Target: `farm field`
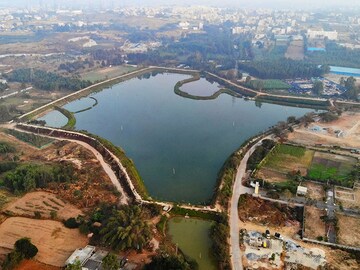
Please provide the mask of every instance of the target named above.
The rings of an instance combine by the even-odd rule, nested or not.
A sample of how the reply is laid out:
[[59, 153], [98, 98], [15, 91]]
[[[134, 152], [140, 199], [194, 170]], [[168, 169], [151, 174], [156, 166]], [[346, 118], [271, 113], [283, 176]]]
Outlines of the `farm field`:
[[311, 239], [317, 239], [317, 237], [325, 237], [326, 233], [325, 228], [325, 224], [323, 220], [319, 217], [326, 215], [326, 214], [325, 210], [322, 210], [315, 207], [310, 206], [306, 206], [305, 209], [305, 224], [304, 237]]
[[266, 179], [266, 181], [271, 182], [282, 182], [288, 180], [287, 174], [290, 172], [295, 172], [300, 171], [302, 176], [306, 176], [307, 172], [307, 168], [310, 166], [314, 153], [314, 151], [306, 149], [302, 147], [292, 146], [291, 145], [279, 144], [271, 151], [265, 159], [257, 175], [260, 178]]
[[301, 147], [283, 144], [281, 144], [276, 146], [260, 164], [260, 168], [257, 173], [257, 177], [263, 179], [271, 183], [279, 183], [291, 180], [288, 175], [300, 172], [301, 176], [306, 177], [312, 180], [323, 182], [327, 182], [329, 180], [339, 185], [350, 187], [353, 185], [353, 180], [349, 175], [353, 169], [356, 162], [355, 158], [312, 150]]
[[314, 156], [313, 160], [308, 172], [308, 177], [312, 179], [325, 182], [329, 180], [341, 185], [352, 187], [353, 181], [349, 175], [353, 168], [356, 163], [356, 159], [349, 157], [343, 156], [327, 153], [320, 152], [316, 152]]
[[11, 217], [0, 225], [0, 247], [11, 248], [17, 240], [23, 237], [31, 238], [31, 240], [37, 247], [39, 251], [35, 258], [37, 261], [54, 266], [63, 266], [66, 260], [76, 248], [84, 247], [89, 242], [86, 236], [80, 234], [79, 229], [67, 229], [61, 222], [46, 220], [39, 220], [20, 217]]
[[354, 246], [359, 247], [360, 245], [360, 218], [353, 217], [340, 214], [336, 214], [338, 219], [337, 225], [339, 229], [337, 235], [337, 242], [340, 244]]
[[254, 88], [255, 86], [258, 82], [262, 81], [264, 84], [263, 90], [267, 90], [282, 89], [289, 89], [290, 87], [290, 85], [285, 82], [281, 81], [282, 80], [272, 79], [269, 79], [265, 80], [252, 80], [250, 83]]
[[58, 197], [54, 194], [41, 191], [28, 193], [22, 197], [16, 200], [7, 206], [4, 210], [12, 213], [18, 216], [33, 217], [36, 210], [40, 213], [42, 218], [50, 219], [52, 212], [57, 214], [55, 219], [63, 220], [83, 214], [81, 210], [78, 209], [70, 204], [65, 202]]
[[91, 71], [81, 74], [81, 78], [85, 80], [89, 80], [92, 82], [104, 80], [108, 78], [113, 78], [121, 75], [134, 70], [137, 68], [130, 66], [115, 66], [113, 67], [108, 67], [97, 70]]

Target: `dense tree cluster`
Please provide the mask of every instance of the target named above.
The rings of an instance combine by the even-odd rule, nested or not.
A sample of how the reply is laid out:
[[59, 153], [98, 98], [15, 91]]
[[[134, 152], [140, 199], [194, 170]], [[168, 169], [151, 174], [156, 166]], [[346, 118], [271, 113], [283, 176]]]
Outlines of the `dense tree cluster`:
[[88, 59], [84, 60], [85, 61], [80, 60], [72, 62], [68, 62], [60, 64], [58, 69], [61, 70], [67, 71], [69, 73], [73, 73], [81, 69], [83, 69], [87, 66], [91, 67], [95, 66], [94, 61]]
[[226, 215], [224, 214], [223, 214], [218, 221], [214, 223], [211, 229], [210, 235], [213, 242], [212, 248], [214, 256], [219, 264], [219, 269], [224, 270], [232, 269], [231, 268], [230, 264], [229, 251], [229, 245], [227, 244], [230, 230]]
[[250, 62], [244, 62], [239, 64], [239, 68], [244, 70], [250, 73], [251, 75], [265, 79], [276, 79], [299, 78], [303, 78], [318, 77], [323, 75], [326, 71], [326, 67], [322, 68], [317, 65], [313, 64], [303, 61], [297, 61], [289, 59], [281, 58], [283, 59], [271, 60], [266, 60]]
[[65, 77], [58, 75], [54, 73], [48, 72], [41, 70], [26, 68], [21, 68], [14, 71], [6, 75], [9, 81], [14, 81], [24, 83], [32, 83], [35, 87], [40, 89], [49, 91], [56, 90], [69, 90], [76, 91], [91, 85], [91, 82], [82, 80], [72, 77]]
[[8, 85], [5, 83], [0, 83], [0, 92], [2, 92], [8, 88]]
[[18, 166], [13, 170], [8, 172], [2, 176], [2, 181], [4, 186], [13, 192], [26, 192], [36, 188], [45, 188], [49, 183], [56, 182], [58, 183], [71, 181], [74, 177], [74, 169], [71, 164], [49, 165], [23, 164]]
[[134, 249], [141, 250], [148, 244], [151, 239], [151, 231], [149, 226], [144, 219], [143, 213], [140, 207], [136, 206], [124, 206], [116, 210], [114, 210], [111, 217], [107, 220], [105, 226], [100, 233], [105, 244], [110, 246], [116, 250], [121, 250]]
[[6, 122], [10, 120], [11, 120], [12, 117], [8, 106], [6, 105], [0, 105], [0, 122]]
[[194, 261], [188, 262], [183, 258], [180, 256], [172, 255], [164, 254], [166, 255], [161, 254], [160, 255], [154, 256], [152, 259], [151, 263], [145, 265], [144, 270], [194, 270], [198, 269], [197, 263]]
[[22, 238], [18, 240], [17, 240], [14, 245], [14, 249], [11, 253], [7, 254], [7, 255], [2, 265], [1, 265], [3, 270], [9, 270], [13, 269], [24, 259], [30, 259], [34, 257], [35, 257], [38, 252], [38, 251], [37, 247], [33, 244], [32, 244], [30, 239], [28, 238]]
[[120, 65], [124, 63], [124, 56], [122, 52], [116, 49], [99, 49], [95, 50], [90, 52], [90, 53], [94, 60], [97, 61], [101, 61], [101, 65], [103, 66], [116, 65]]
[[344, 94], [344, 96], [350, 99], [358, 100], [359, 98], [360, 91], [360, 87], [356, 85], [356, 79], [353, 77], [349, 77], [345, 80], [344, 78], [341, 78], [340, 84], [344, 86], [345, 86], [346, 90], [347, 90]]
[[315, 64], [323, 64], [340, 66], [344, 66], [358, 68], [360, 65], [360, 49], [351, 49], [340, 46], [335, 43], [328, 43], [326, 47], [326, 53], [322, 52], [308, 52], [307, 55], [308, 55], [307, 60], [308, 61]]
[[15, 147], [8, 143], [3, 141], [0, 141], [0, 154], [3, 154], [12, 153], [16, 151]]
[[275, 145], [276, 143], [273, 141], [268, 139], [264, 139], [266, 140], [263, 140], [261, 145], [257, 147], [251, 156], [249, 157], [247, 165], [247, 169], [250, 170], [254, 170], [261, 161]]

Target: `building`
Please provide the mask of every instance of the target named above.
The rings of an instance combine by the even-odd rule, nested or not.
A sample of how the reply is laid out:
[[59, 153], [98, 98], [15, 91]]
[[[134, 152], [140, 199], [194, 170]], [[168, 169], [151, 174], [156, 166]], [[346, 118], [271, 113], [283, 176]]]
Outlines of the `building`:
[[307, 187], [299, 186], [297, 188], [297, 192], [296, 194], [300, 196], [306, 196], [307, 194]]
[[80, 248], [75, 250], [65, 263], [65, 265], [73, 264], [77, 261], [78, 261], [83, 265], [87, 262], [89, 258], [93, 255], [95, 251], [95, 247], [93, 246], [88, 245], [84, 248]]
[[337, 40], [338, 38], [338, 32], [336, 31], [332, 31], [316, 30], [312, 30], [308, 29], [307, 33], [307, 37], [310, 39], [324, 39], [326, 38], [330, 40]]

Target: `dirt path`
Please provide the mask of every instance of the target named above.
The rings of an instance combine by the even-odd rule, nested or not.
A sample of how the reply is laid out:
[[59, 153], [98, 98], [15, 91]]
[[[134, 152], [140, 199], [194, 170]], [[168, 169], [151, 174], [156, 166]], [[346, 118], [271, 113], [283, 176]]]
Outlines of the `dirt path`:
[[242, 258], [242, 253], [240, 249], [239, 242], [239, 225], [238, 206], [238, 202], [241, 194], [247, 193], [252, 194], [253, 190], [242, 185], [242, 180], [246, 173], [246, 168], [247, 162], [251, 154], [254, 152], [255, 148], [261, 144], [262, 140], [250, 148], [243, 158], [237, 170], [235, 182], [233, 188], [233, 194], [231, 199], [230, 212], [230, 252], [232, 268], [234, 270], [239, 270], [243, 269]]

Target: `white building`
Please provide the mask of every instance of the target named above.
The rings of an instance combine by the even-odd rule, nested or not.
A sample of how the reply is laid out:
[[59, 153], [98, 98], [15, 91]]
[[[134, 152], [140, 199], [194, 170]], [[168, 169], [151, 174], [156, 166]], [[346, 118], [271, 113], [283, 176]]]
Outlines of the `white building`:
[[330, 40], [337, 40], [338, 38], [338, 33], [337, 31], [333, 31], [315, 30], [310, 30], [310, 28], [307, 32], [307, 37], [310, 39], [322, 39], [327, 38]]

